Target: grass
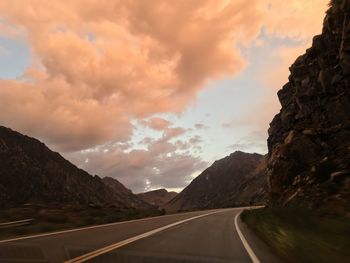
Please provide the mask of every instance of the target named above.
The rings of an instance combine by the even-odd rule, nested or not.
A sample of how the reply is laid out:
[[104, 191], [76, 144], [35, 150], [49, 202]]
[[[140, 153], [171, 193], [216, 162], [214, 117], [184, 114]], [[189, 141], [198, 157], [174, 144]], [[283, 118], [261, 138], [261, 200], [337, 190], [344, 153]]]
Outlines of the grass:
[[305, 262], [309, 263], [338, 262], [349, 262], [350, 256], [350, 221], [348, 218], [330, 217], [322, 217], [312, 211], [306, 209], [295, 207], [287, 208], [265, 208], [253, 210], [245, 210], [241, 216], [242, 220], [259, 236], [283, 258], [288, 262]]
[[0, 222], [6, 222], [32, 218], [34, 219], [33, 223], [26, 225], [0, 229], [0, 240], [8, 238], [17, 237], [25, 235], [42, 233], [70, 229], [80, 227], [103, 224], [134, 219], [138, 219], [153, 216], [163, 215], [164, 211], [154, 209], [150, 210], [124, 209], [119, 209], [111, 207], [80, 207], [76, 206], [54, 207], [46, 207], [35, 205], [30, 206], [14, 208], [0, 211]]

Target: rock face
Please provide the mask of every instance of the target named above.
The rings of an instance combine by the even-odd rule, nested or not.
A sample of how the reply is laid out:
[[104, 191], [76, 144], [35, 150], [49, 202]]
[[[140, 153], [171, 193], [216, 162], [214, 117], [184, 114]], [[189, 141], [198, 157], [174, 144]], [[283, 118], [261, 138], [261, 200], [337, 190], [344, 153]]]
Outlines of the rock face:
[[208, 168], [196, 178], [180, 193], [165, 206], [166, 210], [170, 212], [218, 208], [240, 206], [255, 204], [260, 204], [265, 202], [267, 185], [265, 156], [257, 154], [251, 154], [240, 152], [236, 152], [216, 162]]
[[157, 206], [159, 208], [163, 208], [165, 205], [166, 204], [176, 196], [177, 196], [177, 193], [175, 192], [169, 192], [165, 189], [159, 189], [157, 190], [151, 191], [143, 193], [137, 194], [138, 197], [149, 204]]
[[66, 160], [59, 154], [52, 151], [39, 141], [4, 127], [0, 126], [0, 207], [9, 207], [21, 205], [27, 203], [37, 203], [44, 204], [57, 203], [68, 204], [91, 205], [112, 204], [118, 207], [131, 207], [140, 208], [150, 206], [139, 199], [121, 184], [117, 181], [113, 179], [108, 179], [103, 180], [97, 176], [93, 176], [75, 166]]
[[312, 208], [317, 208], [332, 213], [350, 216], [350, 0], [333, 1], [324, 21], [322, 34], [314, 37], [312, 47], [303, 55], [299, 57], [291, 67], [289, 81], [278, 94], [282, 109], [275, 117], [270, 125], [268, 144], [269, 148], [268, 165], [269, 184], [271, 191], [270, 201], [271, 205], [284, 205], [296, 203]]

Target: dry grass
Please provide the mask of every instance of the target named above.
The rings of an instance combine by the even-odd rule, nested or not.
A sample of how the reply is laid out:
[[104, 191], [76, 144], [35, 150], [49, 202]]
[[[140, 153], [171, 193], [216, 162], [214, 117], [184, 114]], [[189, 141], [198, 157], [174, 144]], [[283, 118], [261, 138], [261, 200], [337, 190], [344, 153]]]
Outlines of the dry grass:
[[295, 208], [265, 208], [254, 210], [244, 211], [241, 216], [243, 221], [251, 228], [281, 256], [288, 262], [306, 262], [311, 263], [334, 262], [349, 262], [350, 256], [350, 220], [346, 218], [325, 217], [321, 217], [312, 211], [294, 207]]

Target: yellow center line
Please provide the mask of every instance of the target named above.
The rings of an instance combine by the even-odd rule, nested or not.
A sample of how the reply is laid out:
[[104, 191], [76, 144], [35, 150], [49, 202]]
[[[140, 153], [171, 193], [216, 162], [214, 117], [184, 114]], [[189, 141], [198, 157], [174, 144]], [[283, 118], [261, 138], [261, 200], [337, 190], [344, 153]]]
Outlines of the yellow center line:
[[193, 220], [210, 215], [217, 213], [223, 212], [228, 210], [222, 210], [218, 211], [212, 212], [209, 213], [193, 217], [173, 223], [153, 230], [144, 233], [133, 237], [119, 242], [102, 248], [88, 253], [72, 259], [65, 261], [65, 263], [77, 263], [84, 262], [91, 259], [121, 247], [141, 239], [148, 237], [165, 230], [170, 228], [184, 223]]

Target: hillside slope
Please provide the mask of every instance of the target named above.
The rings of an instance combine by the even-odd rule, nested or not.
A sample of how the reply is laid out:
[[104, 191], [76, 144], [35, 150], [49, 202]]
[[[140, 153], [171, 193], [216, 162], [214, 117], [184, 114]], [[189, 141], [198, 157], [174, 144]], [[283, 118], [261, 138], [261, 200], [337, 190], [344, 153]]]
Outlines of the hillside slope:
[[196, 178], [180, 193], [166, 205], [166, 210], [172, 212], [186, 210], [193, 210], [208, 209], [248, 205], [252, 203], [264, 203], [266, 195], [265, 157], [263, 155], [243, 153], [238, 151], [220, 160], [216, 161], [208, 168]]
[[59, 154], [52, 151], [42, 143], [36, 139], [23, 135], [8, 128], [0, 126], [0, 207], [11, 207], [30, 203], [49, 204], [53, 203], [66, 204], [91, 205], [112, 204], [118, 207], [129, 207], [140, 208], [149, 207], [149, 205], [139, 199], [115, 179], [107, 179], [103, 180], [97, 176], [92, 176], [83, 170], [78, 168], [65, 159]]
[[175, 192], [169, 192], [165, 189], [159, 189], [155, 190], [143, 193], [137, 194], [138, 197], [144, 201], [152, 205], [154, 205], [160, 208], [163, 208], [165, 205], [166, 204], [176, 196], [177, 196], [177, 193]]
[[123, 206], [126, 208], [130, 207], [135, 208], [149, 209], [150, 208], [155, 208], [157, 207], [151, 204], [150, 204], [137, 196], [137, 195], [133, 194], [131, 190], [127, 188], [121, 183], [117, 180], [113, 178], [109, 177], [105, 177], [101, 179], [105, 185], [106, 186], [113, 192], [114, 200], [118, 200], [118, 201], [122, 207]]

